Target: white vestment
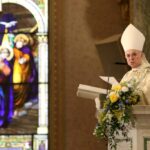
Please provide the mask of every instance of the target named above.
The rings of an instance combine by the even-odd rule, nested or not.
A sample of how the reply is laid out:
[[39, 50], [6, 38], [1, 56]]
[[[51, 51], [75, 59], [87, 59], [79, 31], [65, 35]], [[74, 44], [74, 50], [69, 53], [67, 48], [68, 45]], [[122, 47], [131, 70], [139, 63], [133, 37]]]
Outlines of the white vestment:
[[144, 55], [143, 54], [142, 63], [139, 67], [135, 68], [132, 69], [125, 74], [121, 81], [121, 82], [128, 81], [129, 81], [134, 78], [136, 80], [137, 84], [137, 89], [141, 90], [140, 95], [140, 103], [137, 104], [142, 105], [150, 105], [150, 65], [146, 59]]

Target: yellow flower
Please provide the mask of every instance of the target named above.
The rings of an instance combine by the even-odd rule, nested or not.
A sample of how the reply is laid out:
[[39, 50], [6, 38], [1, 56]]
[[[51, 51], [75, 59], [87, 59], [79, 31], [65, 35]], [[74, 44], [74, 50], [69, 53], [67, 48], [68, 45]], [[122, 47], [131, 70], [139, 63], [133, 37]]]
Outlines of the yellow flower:
[[113, 104], [114, 103], [118, 100], [119, 96], [117, 93], [113, 92], [112, 91], [109, 95], [110, 100]]
[[98, 122], [101, 123], [105, 121], [106, 119], [106, 117], [104, 113], [100, 113], [98, 116]]
[[113, 111], [118, 120], [121, 121], [122, 117], [123, 117], [124, 111], [121, 111], [115, 110]]
[[120, 91], [122, 87], [121, 86], [120, 84], [116, 84], [118, 85], [113, 85], [111, 89], [116, 91]]

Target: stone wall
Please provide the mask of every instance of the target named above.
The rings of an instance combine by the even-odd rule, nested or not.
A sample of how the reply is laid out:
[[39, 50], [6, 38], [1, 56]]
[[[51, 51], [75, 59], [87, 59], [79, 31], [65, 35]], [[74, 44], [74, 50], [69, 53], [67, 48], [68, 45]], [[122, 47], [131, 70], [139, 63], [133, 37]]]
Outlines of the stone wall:
[[150, 25], [149, 27], [150, 19], [150, 1], [148, 0], [129, 0], [131, 1], [130, 8], [131, 11], [130, 12], [131, 22], [136, 26], [142, 31], [146, 38], [145, 46], [144, 47], [144, 51], [148, 60], [150, 61], [150, 47], [149, 49], [150, 45]]
[[[104, 39], [121, 33], [126, 25], [123, 20], [121, 15], [119, 3], [117, 1], [105, 0], [84, 0], [80, 1], [74, 0], [51, 0], [50, 6], [51, 10], [50, 11], [51, 14], [50, 23], [50, 81], [51, 85], [50, 90], [50, 146], [52, 150], [107, 150], [107, 142], [104, 140], [98, 140], [92, 134], [96, 124], [95, 111], [95, 106], [94, 101], [77, 97], [76, 95], [78, 84], [84, 84], [94, 86], [107, 88], [109, 86], [99, 79], [99, 75], [106, 75], [105, 70], [105, 64], [110, 65], [106, 63], [103, 64], [95, 43], [98, 43]], [[109, 60], [114, 52], [110, 50], [113, 45], [109, 46], [110, 49], [109, 54], [103, 55], [104, 59]], [[117, 72], [116, 74], [119, 76], [124, 72]], [[113, 71], [113, 67], [111, 67], [109, 71]]]

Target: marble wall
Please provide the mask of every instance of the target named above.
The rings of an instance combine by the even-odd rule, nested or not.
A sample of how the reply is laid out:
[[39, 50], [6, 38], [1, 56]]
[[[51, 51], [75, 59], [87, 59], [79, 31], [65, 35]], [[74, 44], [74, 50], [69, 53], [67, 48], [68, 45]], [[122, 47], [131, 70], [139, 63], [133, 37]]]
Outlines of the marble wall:
[[[109, 37], [122, 33], [126, 25], [121, 14], [120, 5], [118, 1], [106, 0], [84, 0], [80, 1], [74, 0], [51, 0], [50, 5], [50, 42], [50, 85], [51, 83], [50, 92], [50, 146], [51, 150], [107, 150], [107, 140], [99, 140], [92, 134], [96, 124], [95, 111], [95, 106], [94, 101], [77, 97], [76, 94], [78, 85], [83, 84], [100, 87], [108, 87], [108, 85], [99, 79], [99, 75], [105, 75], [105, 67], [102, 63], [102, 59], [99, 54], [99, 51], [95, 44]], [[105, 54], [103, 59], [109, 60], [114, 52], [110, 50], [112, 45], [108, 46], [107, 44], [105, 48], [109, 47], [109, 53]], [[120, 71], [116, 73], [120, 76]], [[112, 66], [109, 70], [113, 70]], [[102, 52], [104, 50], [101, 46]]]
[[150, 62], [150, 25], [149, 27], [150, 19], [150, 1], [148, 0], [130, 0], [130, 10], [131, 22], [135, 25], [142, 31], [146, 38], [145, 47], [144, 46], [144, 51], [146, 55], [146, 56]]

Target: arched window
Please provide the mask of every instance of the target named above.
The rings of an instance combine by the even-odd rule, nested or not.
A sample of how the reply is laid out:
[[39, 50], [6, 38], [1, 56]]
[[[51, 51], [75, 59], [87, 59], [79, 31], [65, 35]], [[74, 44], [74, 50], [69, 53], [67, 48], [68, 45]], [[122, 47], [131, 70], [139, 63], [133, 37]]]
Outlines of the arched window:
[[9, 149], [21, 150], [26, 148], [36, 150], [48, 150], [48, 41], [47, 43], [48, 35], [48, 0], [2, 0], [1, 5], [2, 9], [0, 13], [0, 102], [0, 148], [5, 148]]

